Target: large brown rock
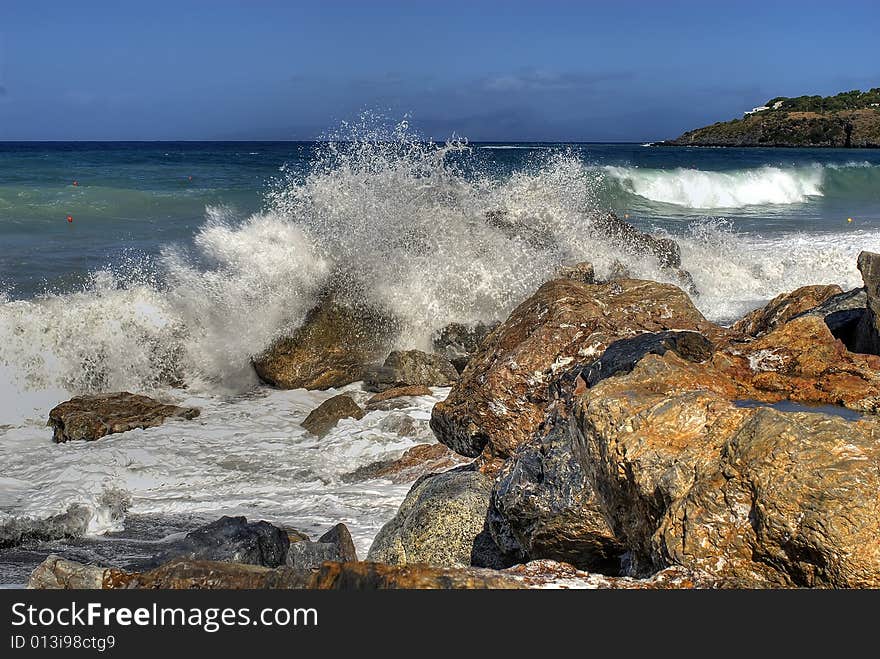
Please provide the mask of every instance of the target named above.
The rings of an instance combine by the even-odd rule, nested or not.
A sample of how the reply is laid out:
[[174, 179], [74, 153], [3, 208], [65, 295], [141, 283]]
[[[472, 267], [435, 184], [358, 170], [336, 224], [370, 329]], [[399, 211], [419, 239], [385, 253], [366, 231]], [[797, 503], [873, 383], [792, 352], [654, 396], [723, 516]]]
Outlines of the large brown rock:
[[376, 394], [366, 401], [365, 408], [370, 410], [383, 408], [381, 404], [394, 399], [405, 397], [430, 396], [433, 392], [428, 386], [422, 385], [406, 385], [408, 386], [395, 387]]
[[163, 403], [148, 397], [127, 392], [79, 396], [58, 405], [50, 411], [48, 425], [53, 426], [53, 440], [58, 443], [74, 440], [93, 441], [112, 433], [119, 433], [138, 428], [145, 429], [161, 425], [168, 418], [175, 417], [187, 419], [195, 418], [201, 412], [196, 408], [186, 408]]
[[755, 337], [763, 335], [799, 315], [817, 307], [836, 295], [843, 294], [842, 289], [836, 285], [812, 285], [802, 287], [790, 292], [781, 294], [764, 306], [754, 310], [738, 321], [731, 328], [732, 332], [743, 337]]
[[334, 296], [328, 294], [309, 312], [302, 326], [290, 336], [279, 339], [263, 353], [253, 360], [255, 371], [262, 380], [277, 387], [287, 389], [303, 388], [310, 389], [325, 389], [342, 386], [363, 379], [365, 366], [383, 357], [397, 330], [396, 322], [390, 316], [375, 308], [350, 306], [338, 302]]
[[517, 446], [528, 440], [543, 419], [548, 401], [548, 384], [564, 369], [593, 362], [612, 341], [641, 333], [675, 329], [699, 330], [711, 337], [723, 331], [704, 319], [684, 291], [672, 285], [627, 279], [592, 285], [569, 279], [549, 281], [513, 312], [509, 318], [484, 341], [446, 400], [437, 404], [432, 411], [431, 426], [439, 440], [461, 454], [475, 458], [483, 452], [486, 459], [507, 458]]
[[[775, 586], [875, 587], [880, 585], [880, 450], [878, 420], [869, 416], [855, 422], [833, 415], [805, 411], [781, 412], [767, 406], [741, 407], [742, 398], [775, 400], [805, 391], [799, 399], [817, 403], [845, 400], [860, 410], [872, 406], [839, 378], [863, 381], [876, 396], [876, 377], [860, 370], [862, 355], [840, 364], [840, 353], [829, 352], [833, 338], [813, 349], [814, 340], [831, 337], [821, 318], [795, 320], [760, 340], [768, 343], [746, 355], [737, 355], [734, 348], [715, 354], [709, 364], [694, 364], [673, 353], [646, 356], [630, 374], [610, 378], [572, 397], [570, 425], [574, 438], [573, 452], [618, 540], [627, 547], [632, 573], [645, 575], [674, 564], [740, 585]], [[802, 336], [801, 351], [773, 352]], [[763, 376], [773, 373], [770, 388]], [[744, 371], [738, 360], [752, 365]], [[830, 390], [821, 396], [824, 381]]]
[[858, 411], [875, 413], [880, 411], [880, 356], [850, 353], [843, 344], [835, 338], [822, 318], [814, 316], [803, 316], [793, 320], [774, 331], [750, 343], [731, 346], [723, 351], [716, 352], [711, 363], [740, 387], [741, 396], [775, 401], [787, 399], [803, 403], [840, 405]]

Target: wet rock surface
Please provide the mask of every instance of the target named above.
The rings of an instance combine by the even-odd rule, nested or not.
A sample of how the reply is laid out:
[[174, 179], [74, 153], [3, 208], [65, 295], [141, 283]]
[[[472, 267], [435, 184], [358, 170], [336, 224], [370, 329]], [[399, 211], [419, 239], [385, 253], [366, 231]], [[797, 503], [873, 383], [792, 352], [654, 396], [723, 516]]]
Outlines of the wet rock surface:
[[196, 408], [189, 408], [166, 404], [148, 397], [127, 392], [79, 396], [58, 405], [50, 411], [48, 424], [53, 428], [53, 440], [57, 443], [77, 440], [94, 441], [109, 434], [120, 433], [135, 429], [145, 429], [160, 425], [170, 418], [194, 419], [201, 412]]
[[459, 379], [458, 372], [449, 360], [442, 355], [426, 353], [418, 350], [392, 351], [381, 366], [371, 366], [365, 373], [365, 389], [374, 392], [383, 392], [390, 389], [411, 386], [442, 387], [449, 386]]
[[490, 333], [500, 325], [500, 320], [490, 323], [478, 323], [471, 325], [467, 325], [459, 323], [453, 323], [441, 329], [433, 338], [433, 346], [434, 352], [444, 355], [453, 365], [459, 373], [463, 371], [472, 356]]
[[307, 316], [302, 325], [290, 336], [279, 339], [262, 354], [253, 360], [254, 370], [264, 382], [283, 389], [326, 389], [340, 387], [363, 379], [365, 366], [381, 358], [398, 330], [396, 320], [381, 310], [370, 307], [344, 304], [331, 294], [325, 294]]
[[732, 333], [745, 337], [756, 337], [761, 336], [799, 315], [823, 304], [843, 293], [842, 289], [836, 285], [816, 285], [802, 287], [790, 292], [779, 295], [766, 305], [754, 310], [738, 321], [731, 327]]
[[184, 557], [191, 560], [225, 561], [270, 567], [277, 567], [284, 564], [290, 543], [287, 533], [265, 521], [253, 522], [249, 523], [245, 517], [235, 517], [225, 516], [187, 534], [182, 540], [176, 542], [156, 559], [156, 564], [165, 563], [173, 558]]
[[577, 264], [563, 266], [557, 270], [555, 278], [562, 279], [571, 279], [586, 284], [592, 284], [596, 283], [595, 271], [592, 263], [588, 262], [575, 263]]
[[476, 457], [483, 453], [487, 459], [506, 459], [518, 445], [527, 442], [543, 419], [549, 398], [549, 385], [562, 372], [575, 366], [592, 364], [613, 341], [643, 333], [680, 329], [701, 331], [710, 338], [721, 330], [705, 320], [684, 291], [671, 285], [639, 280], [619, 280], [603, 284], [590, 285], [568, 279], [546, 282], [536, 293], [518, 307], [504, 323], [486, 339], [445, 401], [434, 406], [430, 425], [439, 440], [462, 455]]
[[494, 484], [487, 524], [493, 539], [509, 565], [536, 559], [551, 559], [568, 563], [591, 572], [619, 574], [621, 569], [621, 556], [625, 550], [604, 517], [595, 492], [583, 469], [574, 457], [568, 425], [565, 420], [557, 417], [549, 421], [533, 441], [519, 447], [500, 472]]
[[341, 419], [347, 418], [362, 419], [365, 413], [349, 395], [341, 394], [324, 401], [318, 408], [312, 410], [301, 425], [311, 433], [320, 437], [325, 435], [338, 424]]
[[423, 396], [429, 396], [433, 393], [431, 389], [424, 385], [411, 385], [407, 386], [395, 387], [376, 394], [369, 398], [365, 406], [367, 410], [386, 409], [392, 409], [401, 401], [391, 402], [404, 397]]
[[662, 355], [671, 350], [688, 361], [703, 362], [710, 358], [715, 347], [713, 343], [700, 333], [683, 330], [640, 334], [631, 338], [618, 340], [609, 345], [600, 358], [582, 369], [574, 369], [558, 380], [558, 386], [564, 387], [574, 384], [572, 378], [581, 378], [587, 387], [592, 387], [605, 378], [631, 371], [646, 354]]
[[420, 444], [409, 449], [399, 458], [392, 460], [385, 460], [373, 463], [360, 468], [348, 475], [345, 479], [350, 482], [372, 479], [387, 479], [394, 483], [407, 483], [429, 474], [442, 472], [465, 463], [469, 460], [452, 451], [443, 444]]
[[286, 566], [298, 569], [312, 569], [320, 567], [322, 563], [329, 561], [344, 562], [358, 561], [358, 559], [352, 538], [346, 526], [340, 523], [323, 535], [315, 543], [306, 539], [291, 544], [286, 556]]

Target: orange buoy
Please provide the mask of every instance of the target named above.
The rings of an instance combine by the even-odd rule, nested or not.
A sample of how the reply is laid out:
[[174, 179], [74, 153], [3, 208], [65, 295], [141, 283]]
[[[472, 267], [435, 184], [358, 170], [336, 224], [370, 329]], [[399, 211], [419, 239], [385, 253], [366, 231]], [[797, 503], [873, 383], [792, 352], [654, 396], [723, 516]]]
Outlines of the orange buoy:
[[68, 215], [67, 218], [66, 217], [68, 223], [72, 223], [73, 222], [73, 218], [72, 215]]

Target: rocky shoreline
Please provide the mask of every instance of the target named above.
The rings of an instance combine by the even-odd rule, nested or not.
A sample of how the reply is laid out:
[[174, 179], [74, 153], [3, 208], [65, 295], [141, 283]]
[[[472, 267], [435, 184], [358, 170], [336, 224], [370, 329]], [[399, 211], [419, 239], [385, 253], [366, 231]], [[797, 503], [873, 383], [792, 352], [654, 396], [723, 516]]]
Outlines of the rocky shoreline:
[[738, 119], [718, 123], [688, 131], [676, 138], [655, 143], [656, 146], [750, 147], [801, 148], [880, 148], [880, 109], [873, 107], [850, 110], [817, 112], [811, 111], [764, 110]]
[[[31, 575], [30, 588], [304, 588], [311, 589], [592, 587], [597, 588], [877, 588], [880, 582], [880, 257], [864, 251], [858, 261], [865, 288], [846, 292], [833, 285], [809, 286], [781, 295], [727, 328], [707, 321], [680, 286], [626, 277], [597, 281], [589, 264], [572, 264], [547, 281], [503, 321], [472, 327], [451, 325], [436, 334], [432, 353], [383, 349], [395, 321], [381, 310], [342, 308], [328, 291], [295, 335], [281, 340], [254, 361], [258, 374], [274, 386], [324, 389], [360, 381], [373, 396], [364, 404], [345, 394], [331, 398], [311, 413], [303, 425], [318, 438], [344, 418], [359, 419], [370, 409], [392, 409], [400, 400], [451, 385], [449, 397], [433, 406], [430, 425], [439, 443], [416, 446], [398, 459], [369, 465], [351, 476], [353, 482], [374, 477], [414, 483], [396, 515], [385, 524], [362, 562], [344, 525], [338, 524], [314, 541], [300, 531], [226, 516], [164, 547], [153, 563], [131, 572], [49, 556]], [[127, 394], [78, 397], [51, 410], [57, 441], [86, 440], [199, 412]], [[669, 269], [680, 269], [674, 246], [640, 239], [638, 249], [663, 251]]]

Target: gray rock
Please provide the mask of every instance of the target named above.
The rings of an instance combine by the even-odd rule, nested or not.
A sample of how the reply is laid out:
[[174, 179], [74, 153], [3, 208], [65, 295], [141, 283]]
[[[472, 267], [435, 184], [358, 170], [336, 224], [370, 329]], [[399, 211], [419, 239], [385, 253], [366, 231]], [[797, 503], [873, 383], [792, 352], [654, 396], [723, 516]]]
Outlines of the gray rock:
[[444, 473], [425, 476], [416, 481], [393, 519], [383, 526], [369, 550], [367, 560], [394, 565], [421, 563], [439, 567], [463, 567], [473, 565], [484, 567], [501, 566], [497, 550], [487, 533], [486, 520], [492, 489], [492, 479], [476, 470], [466, 469], [455, 469]]
[[880, 354], [880, 254], [864, 251], [859, 254], [858, 261], [858, 267], [861, 273], [865, 285], [866, 299], [866, 311], [860, 322], [857, 330], [858, 336], [855, 347], [857, 352]]
[[561, 378], [556, 386], [569, 386], [574, 378], [580, 376], [588, 387], [594, 386], [602, 380], [616, 374], [630, 372], [643, 357], [648, 354], [664, 355], [668, 350], [674, 352], [683, 358], [696, 363], [703, 362], [710, 358], [714, 347], [713, 343], [700, 333], [685, 330], [638, 334], [632, 338], [622, 339], [611, 343], [598, 359], [581, 369], [574, 369]]
[[398, 387], [419, 385], [444, 387], [452, 385], [458, 378], [458, 370], [442, 355], [426, 353], [418, 350], [392, 351], [382, 366], [375, 366], [368, 369], [365, 375], [365, 387], [368, 391], [379, 392]]
[[507, 462], [495, 482], [488, 518], [488, 526], [495, 542], [510, 565], [536, 559], [551, 559], [569, 563], [581, 569], [608, 574], [619, 574], [621, 564], [620, 558], [626, 549], [614, 538], [614, 533], [604, 517], [592, 486], [572, 453], [571, 435], [566, 420], [556, 417], [548, 421], [549, 431], [538, 435], [533, 442], [521, 446]]
[[346, 525], [339, 523], [315, 542], [305, 540], [291, 544], [286, 559], [287, 566], [297, 569], [315, 569], [320, 567], [322, 563], [327, 561], [346, 562], [358, 560], [354, 544]]
[[523, 217], [517, 214], [512, 213], [505, 209], [490, 210], [485, 213], [486, 224], [492, 227], [509, 239], [522, 242], [534, 248], [542, 250], [551, 249], [558, 245], [553, 230], [540, 218], [535, 216]]
[[583, 262], [575, 264], [560, 267], [556, 273], [556, 277], [572, 279], [587, 284], [591, 284], [595, 283], [595, 271], [592, 263], [588, 262]]
[[870, 332], [868, 326], [862, 327], [862, 319], [866, 315], [867, 299], [867, 294], [864, 288], [859, 288], [835, 295], [816, 307], [800, 314], [794, 318], [805, 316], [815, 316], [822, 317], [832, 334], [846, 345], [848, 349], [854, 352], [867, 352], [870, 347]]
[[45, 518], [16, 517], [5, 520], [0, 524], [0, 548], [13, 547], [30, 540], [49, 541], [65, 538], [79, 537], [85, 534], [93, 513], [89, 507], [78, 504], [71, 504], [65, 512]]
[[364, 410], [359, 407], [350, 396], [340, 394], [325, 401], [310, 413], [300, 425], [311, 433], [320, 437], [326, 435], [331, 429], [335, 427], [340, 419], [347, 418], [362, 419], [365, 415]]
[[51, 553], [31, 574], [27, 585], [27, 589], [43, 589], [56, 590], [85, 589], [94, 590], [103, 588], [107, 579], [113, 572], [112, 568], [87, 565], [68, 560]]
[[[691, 274], [682, 267], [680, 247], [673, 239], [641, 232], [634, 226], [609, 211], [592, 217], [591, 222], [592, 228], [602, 239], [609, 240], [624, 251], [635, 256], [650, 254], [656, 258], [661, 268], [672, 274], [677, 284], [693, 296], [699, 294]], [[609, 280], [631, 277], [627, 268], [616, 259], [610, 270]]]
[[290, 544], [288, 533], [264, 521], [248, 523], [246, 517], [236, 517], [224, 516], [218, 520], [189, 533], [183, 539], [175, 543], [156, 559], [155, 565], [159, 565], [173, 558], [184, 557], [194, 560], [224, 561], [271, 567], [277, 567], [284, 564]]
[[322, 536], [319, 538], [318, 542], [331, 544], [337, 547], [340, 556], [339, 560], [343, 562], [348, 561], [357, 561], [358, 559], [355, 546], [351, 535], [344, 523], [338, 523]]
[[[90, 507], [80, 504], [70, 504], [65, 512], [43, 518], [23, 517], [8, 517], [0, 523], [0, 548], [14, 547], [29, 541], [50, 541], [81, 537], [86, 534], [94, 512]], [[129, 492], [110, 488], [104, 491], [99, 498], [98, 503], [106, 512], [111, 520], [122, 520], [131, 502]]]
[[473, 325], [466, 325], [459, 323], [453, 323], [446, 326], [436, 333], [433, 339], [433, 348], [436, 353], [443, 354], [453, 365], [459, 373], [463, 371], [471, 357], [478, 349], [487, 336], [500, 325], [500, 320], [489, 323], [477, 323]]
[[656, 257], [661, 267], [666, 268], [676, 269], [681, 267], [681, 261], [680, 248], [676, 242], [669, 238], [653, 236], [649, 234], [641, 232], [632, 225], [609, 212], [596, 215], [592, 219], [592, 227], [600, 233], [603, 237], [611, 239], [614, 244], [631, 253], [639, 255], [649, 253]]

